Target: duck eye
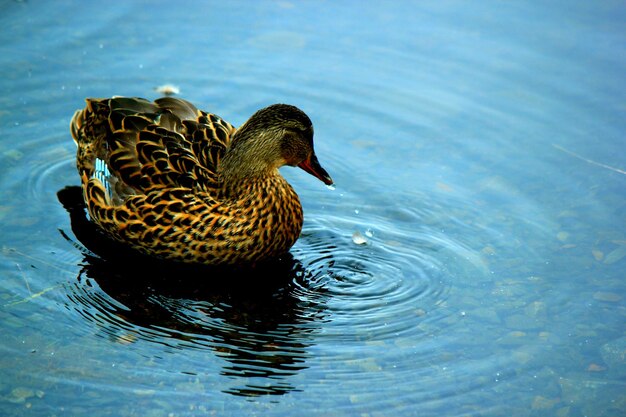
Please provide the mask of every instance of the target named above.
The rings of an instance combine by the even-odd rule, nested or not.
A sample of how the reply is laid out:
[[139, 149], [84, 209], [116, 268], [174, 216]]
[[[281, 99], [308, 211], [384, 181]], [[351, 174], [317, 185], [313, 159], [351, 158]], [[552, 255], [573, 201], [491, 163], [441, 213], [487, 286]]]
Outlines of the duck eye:
[[290, 140], [295, 140], [299, 139], [304, 141], [312, 145], [313, 137], [313, 131], [312, 127], [307, 127], [300, 124], [293, 127], [288, 128], [285, 136], [291, 136]]
[[288, 130], [283, 137], [281, 148], [283, 158], [291, 165], [296, 165], [308, 157], [311, 147], [310, 141], [303, 133], [298, 131]]

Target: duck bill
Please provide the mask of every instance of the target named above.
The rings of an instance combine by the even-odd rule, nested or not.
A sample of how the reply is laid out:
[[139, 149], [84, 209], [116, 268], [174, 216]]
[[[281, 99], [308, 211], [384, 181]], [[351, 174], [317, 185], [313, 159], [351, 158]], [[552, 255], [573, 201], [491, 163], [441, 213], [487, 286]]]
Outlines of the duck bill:
[[309, 159], [302, 161], [298, 166], [305, 171], [314, 176], [323, 182], [327, 185], [332, 185], [333, 181], [325, 169], [322, 168], [316, 156], [312, 154]]

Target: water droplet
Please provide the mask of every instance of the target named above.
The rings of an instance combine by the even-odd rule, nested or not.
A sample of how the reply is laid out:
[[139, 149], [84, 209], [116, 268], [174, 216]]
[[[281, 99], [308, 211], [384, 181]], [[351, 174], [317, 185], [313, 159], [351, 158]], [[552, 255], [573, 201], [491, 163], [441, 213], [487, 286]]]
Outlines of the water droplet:
[[364, 236], [359, 232], [358, 231], [353, 233], [352, 238], [353, 243], [360, 245], [366, 244], [369, 242], [368, 241], [365, 236]]
[[166, 95], [171, 95], [178, 94], [180, 93], [180, 89], [179, 87], [172, 84], [163, 84], [163, 85], [156, 87], [155, 90], [160, 93]]
[[368, 228], [365, 232], [365, 234], [366, 236], [372, 238], [374, 234], [372, 230]]
[[355, 209], [354, 212], [355, 214], [359, 214], [359, 210], [357, 209]]
[[333, 184], [329, 184], [331, 185], [326, 185], [326, 186], [329, 190], [334, 191], [336, 188], [337, 187]]

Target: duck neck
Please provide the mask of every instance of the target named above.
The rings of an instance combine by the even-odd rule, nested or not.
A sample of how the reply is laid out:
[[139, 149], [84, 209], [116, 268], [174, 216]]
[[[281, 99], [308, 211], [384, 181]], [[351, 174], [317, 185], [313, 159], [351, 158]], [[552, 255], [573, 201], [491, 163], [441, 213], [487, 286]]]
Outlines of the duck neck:
[[226, 171], [220, 172], [219, 177], [219, 186], [221, 197], [227, 199], [242, 200], [261, 192], [268, 188], [276, 185], [276, 183], [286, 182], [276, 169], [276, 173], [261, 173], [253, 171], [240, 171], [236, 172]]
[[285, 181], [280, 174], [278, 168], [285, 163], [275, 156], [280, 155], [280, 151], [271, 147], [260, 137], [255, 138], [243, 136], [235, 136], [231, 145], [226, 151], [220, 162], [218, 169], [218, 175], [220, 183], [220, 187], [227, 196], [234, 197], [240, 197], [242, 191], [247, 189], [254, 184], [264, 184], [269, 179], [274, 179]]

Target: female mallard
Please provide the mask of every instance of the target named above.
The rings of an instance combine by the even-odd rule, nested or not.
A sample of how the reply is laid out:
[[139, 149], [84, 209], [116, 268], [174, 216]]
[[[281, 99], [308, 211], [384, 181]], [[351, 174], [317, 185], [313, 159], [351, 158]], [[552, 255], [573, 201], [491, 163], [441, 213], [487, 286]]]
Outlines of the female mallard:
[[284, 165], [298, 166], [330, 186], [333, 180], [319, 163], [313, 148], [313, 126], [307, 115], [296, 107], [284, 104], [275, 104], [258, 111], [238, 129], [216, 115], [199, 110], [186, 100], [166, 96], [153, 102], [140, 98], [115, 97], [110, 99], [87, 99], [85, 108], [76, 112], [71, 120], [70, 129], [77, 146], [77, 166], [82, 182], [83, 194], [90, 217], [106, 235], [147, 255], [167, 260], [214, 265], [253, 264], [285, 254], [299, 238], [303, 222], [302, 208], [298, 196], [277, 169]]

